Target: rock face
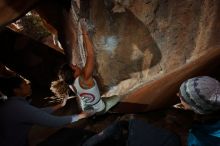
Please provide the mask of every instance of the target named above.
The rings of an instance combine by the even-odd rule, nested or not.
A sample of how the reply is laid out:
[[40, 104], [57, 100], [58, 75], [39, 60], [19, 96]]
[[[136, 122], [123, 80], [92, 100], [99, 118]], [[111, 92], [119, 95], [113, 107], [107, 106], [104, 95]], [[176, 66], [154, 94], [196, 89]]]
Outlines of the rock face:
[[20, 1], [13, 0], [7, 1], [9, 0], [0, 0], [0, 7], [1, 11], [0, 16], [0, 26], [6, 25], [12, 22], [20, 17], [32, 9], [34, 5], [39, 1], [37, 0], [18, 0]]
[[196, 1], [190, 0], [185, 1], [163, 0], [114, 0], [110, 1], [104, 0], [92, 0], [90, 3], [89, 19], [94, 23], [96, 33], [93, 36], [93, 41], [96, 47], [97, 55], [98, 72], [102, 80], [102, 84], [107, 87], [108, 92], [107, 95], [112, 94], [118, 94], [123, 95], [134, 89], [139, 87], [148, 82], [169, 73], [187, 63], [199, 58], [203, 52], [207, 52], [218, 44], [215, 31], [218, 31], [217, 20], [219, 16], [219, 1], [215, 0], [200, 0]]
[[23, 76], [31, 81], [33, 86], [37, 86], [39, 88], [49, 89], [51, 81], [56, 79], [57, 77], [57, 73], [59, 69], [59, 66], [65, 62], [65, 59], [63, 54], [59, 53], [51, 48], [23, 35], [16, 33], [8, 29], [2, 29], [0, 32], [0, 41], [2, 49], [1, 48], [0, 55], [0, 62], [2, 63], [0, 69], [0, 75], [3, 75], [8, 74], [6, 70], [2, 64], [6, 65], [7, 67], [13, 71], [14, 71]]
[[[206, 69], [209, 67], [208, 71], [215, 70], [215, 67], [219, 65], [217, 59], [220, 55], [219, 42], [220, 35], [219, 31], [220, 9], [220, 1], [216, 0], [130, 0], [81, 0], [80, 12], [77, 11], [77, 15], [88, 18], [93, 30], [91, 37], [95, 47], [96, 55], [97, 69], [95, 74], [100, 84], [100, 88], [105, 97], [115, 94], [118, 94], [123, 98], [122, 101], [128, 103], [142, 104], [145, 106], [141, 111], [158, 108], [171, 104], [174, 100], [174, 94], [178, 91], [178, 87], [181, 82], [189, 77], [200, 75], [207, 75]], [[70, 48], [76, 48], [83, 49], [80, 47], [73, 47], [81, 38], [76, 38], [78, 32], [73, 32], [78, 30], [75, 25], [74, 28], [70, 28], [63, 30], [59, 28], [58, 33], [67, 33], [66, 38], [71, 44]], [[82, 50], [78, 51], [72, 51], [74, 57], [85, 55], [79, 53], [84, 51]], [[70, 21], [68, 17], [68, 23], [75, 24], [77, 19]], [[72, 11], [66, 11], [65, 16], [70, 16]], [[76, 1], [72, 0], [71, 5]], [[77, 6], [79, 6], [79, 1], [77, 1]], [[149, 108], [145, 108], [147, 104]], [[63, 19], [56, 19], [57, 21]], [[52, 2], [47, 0], [48, 3]], [[74, 9], [74, 7], [69, 8]]]

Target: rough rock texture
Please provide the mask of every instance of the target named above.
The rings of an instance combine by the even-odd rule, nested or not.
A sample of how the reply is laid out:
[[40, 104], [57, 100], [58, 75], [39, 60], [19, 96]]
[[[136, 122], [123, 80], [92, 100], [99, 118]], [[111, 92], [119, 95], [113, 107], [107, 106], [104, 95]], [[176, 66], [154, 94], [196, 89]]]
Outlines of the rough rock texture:
[[[205, 71], [215, 70], [219, 64], [217, 60], [220, 54], [219, 43], [219, 35], [220, 1], [216, 0], [129, 0], [81, 0], [80, 12], [79, 16], [88, 18], [90, 23], [94, 31], [91, 35], [95, 48], [96, 53], [97, 69], [95, 74], [99, 80], [101, 90], [105, 97], [113, 94], [117, 94], [123, 97], [122, 101], [128, 103], [144, 104], [143, 110], [159, 108], [171, 104], [178, 89], [179, 84], [188, 77], [207, 74]], [[58, 30], [58, 33], [67, 33], [63, 42], [69, 42], [70, 44], [66, 44], [67, 48], [72, 49], [73, 59], [77, 60], [83, 54], [77, 54], [75, 49], [81, 47], [76, 45], [81, 38], [77, 38], [78, 31], [76, 19], [70, 20], [73, 11], [66, 11], [65, 15], [59, 15], [59, 19], [55, 19], [59, 11], [49, 11], [54, 24], [59, 20], [66, 20], [60, 16], [68, 16], [67, 23], [74, 24], [74, 27]], [[57, 3], [54, 8], [61, 9]], [[48, 5], [42, 4], [46, 10]], [[47, 0], [46, 2], [51, 3], [51, 1]], [[72, 0], [71, 4], [76, 1]], [[77, 52], [84, 52], [82, 50]]]
[[57, 31], [53, 26], [49, 24], [41, 17], [40, 17], [38, 13], [34, 11], [31, 11], [27, 13], [27, 14], [16, 21], [8, 25], [7, 26], [7, 27], [16, 32], [18, 32], [33, 39], [50, 47], [62, 53], [64, 53], [63, 49], [61, 45], [58, 40]]
[[[0, 61], [1, 65], [0, 70], [0, 76], [9, 74], [4, 66], [4, 65], [13, 71], [23, 76], [32, 82], [33, 89], [33, 93], [37, 95], [45, 91], [43, 90], [49, 91], [50, 84], [53, 80], [57, 79], [57, 73], [59, 69], [59, 66], [65, 62], [65, 58], [64, 55], [32, 39], [20, 34], [14, 32], [8, 29], [4, 29], [0, 31], [0, 42], [1, 46], [0, 53]], [[47, 95], [43, 96], [47, 96], [51, 93], [47, 92]], [[37, 98], [43, 98], [42, 95]]]
[[210, 51], [210, 49], [215, 49], [211, 47], [219, 44], [214, 33], [218, 27], [217, 19], [219, 16], [219, 1], [215, 0], [196, 0], [179, 1], [173, 0], [114, 0], [110, 1], [104, 0], [92, 0], [90, 3], [90, 19], [94, 24], [96, 32], [93, 36], [93, 40], [96, 47], [97, 56], [98, 72], [102, 80], [102, 84], [107, 87], [108, 93], [105, 95], [116, 94], [124, 95], [136, 88], [140, 88], [143, 84], [169, 73], [187, 63], [199, 58], [202, 53]]
[[26, 13], [27, 13], [27, 11], [31, 10], [35, 4], [36, 4], [38, 0], [18, 0], [20, 1], [14, 0], [0, 0], [0, 11], [1, 9], [0, 17], [0, 27], [4, 25], [10, 24], [9, 23], [14, 21]]

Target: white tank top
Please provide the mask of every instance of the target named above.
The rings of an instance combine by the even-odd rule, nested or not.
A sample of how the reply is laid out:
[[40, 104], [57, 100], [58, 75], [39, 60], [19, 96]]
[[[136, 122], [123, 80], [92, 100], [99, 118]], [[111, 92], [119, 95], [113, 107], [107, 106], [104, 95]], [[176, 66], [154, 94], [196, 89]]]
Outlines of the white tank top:
[[74, 82], [74, 84], [73, 84], [77, 91], [77, 94], [80, 95], [81, 98], [80, 99], [83, 105], [81, 105], [83, 111], [85, 107], [86, 109], [86, 106], [92, 106], [96, 112], [102, 112], [100, 111], [104, 110], [105, 106], [104, 102], [101, 99], [101, 98], [100, 94], [99, 89], [95, 80], [93, 78], [94, 84], [94, 86], [88, 89], [85, 89], [80, 86], [79, 81], [79, 77], [77, 77]]

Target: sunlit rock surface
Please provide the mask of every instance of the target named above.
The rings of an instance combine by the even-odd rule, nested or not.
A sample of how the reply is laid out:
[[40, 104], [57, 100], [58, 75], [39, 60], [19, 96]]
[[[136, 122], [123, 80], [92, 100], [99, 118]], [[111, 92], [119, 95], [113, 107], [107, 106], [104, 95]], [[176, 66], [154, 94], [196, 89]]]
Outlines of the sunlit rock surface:
[[218, 31], [217, 19], [219, 16], [219, 5], [217, 0], [208, 1], [206, 0], [191, 1], [157, 0], [120, 0], [110, 1], [94, 0], [90, 2], [90, 18], [95, 27], [95, 33], [93, 36], [93, 40], [96, 47], [97, 57], [97, 69], [99, 74], [102, 79], [102, 83], [107, 89], [107, 95], [114, 94], [118, 94], [123, 95], [128, 93], [128, 91], [133, 91], [134, 88], [138, 88], [150, 81], [169, 73], [187, 63], [189, 63], [193, 60], [198, 59], [201, 54], [208, 51], [218, 44], [215, 31]]

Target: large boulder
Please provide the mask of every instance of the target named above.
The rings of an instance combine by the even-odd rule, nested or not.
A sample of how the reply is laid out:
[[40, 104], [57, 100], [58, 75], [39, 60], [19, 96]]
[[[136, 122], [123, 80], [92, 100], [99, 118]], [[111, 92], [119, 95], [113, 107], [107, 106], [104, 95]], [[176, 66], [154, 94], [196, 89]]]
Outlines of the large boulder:
[[[95, 47], [97, 67], [95, 75], [99, 82], [101, 91], [105, 97], [116, 94], [122, 96], [122, 111], [136, 111], [145, 111], [160, 108], [171, 105], [176, 102], [175, 93], [178, 92], [178, 87], [181, 82], [190, 77], [203, 74], [204, 75], [216, 70], [218, 65], [218, 59], [220, 52], [218, 39], [219, 35], [220, 1], [216, 0], [183, 0], [185, 1], [166, 0], [81, 0], [81, 5], [77, 7], [74, 0], [69, 0], [61, 5], [50, 0], [47, 0], [36, 7], [41, 16], [57, 29], [59, 38], [66, 54], [72, 62], [82, 65], [85, 60], [85, 53], [82, 44], [81, 36], [79, 34], [78, 21], [80, 17], [86, 17], [89, 21], [90, 26], [92, 30], [90, 34]], [[27, 9], [16, 10], [20, 13]], [[13, 8], [5, 2], [3, 6], [7, 6]], [[11, 17], [10, 22], [16, 17]], [[48, 7], [53, 8], [51, 12]], [[0, 20], [5, 17], [0, 16]]]

